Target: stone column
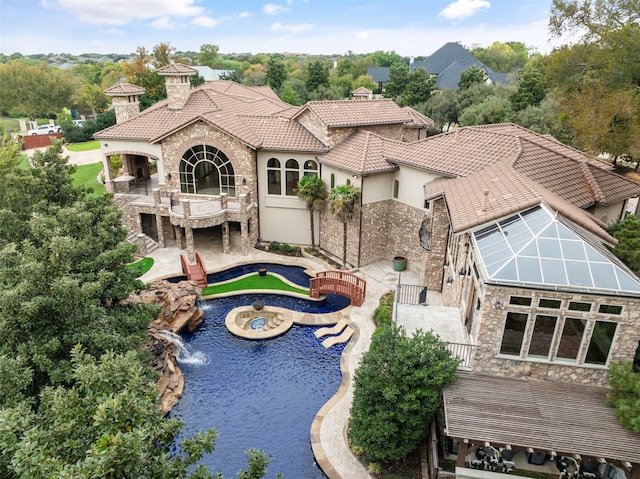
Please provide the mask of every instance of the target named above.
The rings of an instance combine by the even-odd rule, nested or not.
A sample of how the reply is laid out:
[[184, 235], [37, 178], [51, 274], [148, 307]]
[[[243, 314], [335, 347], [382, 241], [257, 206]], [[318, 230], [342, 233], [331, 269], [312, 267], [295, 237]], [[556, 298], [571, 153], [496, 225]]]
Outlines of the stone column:
[[228, 194], [226, 193], [221, 193], [220, 196], [221, 210], [223, 210], [223, 211], [227, 209], [228, 201]]
[[188, 261], [192, 264], [196, 262], [195, 251], [195, 247], [193, 234], [193, 230], [191, 225], [190, 214], [190, 200], [186, 199], [180, 201], [183, 207], [184, 221], [184, 227], [186, 243], [187, 257]]
[[155, 216], [156, 220], [156, 226], [158, 242], [159, 246], [164, 248], [166, 246], [166, 242], [164, 230], [164, 223], [163, 218], [160, 212], [161, 198], [160, 188], [154, 188], [152, 191], [153, 195], [154, 203], [156, 214]]
[[109, 155], [104, 155], [102, 163], [103, 163], [103, 169], [106, 192], [110, 193], [115, 193], [115, 188], [111, 172], [111, 161]]
[[225, 221], [222, 225], [222, 231], [223, 249], [223, 253], [225, 254], [229, 254], [230, 252], [230, 238], [229, 225], [228, 221]]
[[137, 253], [143, 257], [145, 257], [147, 254], [146, 235], [139, 233], [136, 238], [137, 248]]
[[185, 249], [185, 240], [183, 230], [182, 228], [178, 226], [174, 226], [174, 230], [176, 239], [176, 244], [178, 248], [182, 250]]
[[241, 251], [243, 256], [247, 256], [248, 254], [249, 237], [248, 236], [248, 224], [247, 201], [247, 194], [241, 194], [239, 197], [240, 202], [241, 220]]

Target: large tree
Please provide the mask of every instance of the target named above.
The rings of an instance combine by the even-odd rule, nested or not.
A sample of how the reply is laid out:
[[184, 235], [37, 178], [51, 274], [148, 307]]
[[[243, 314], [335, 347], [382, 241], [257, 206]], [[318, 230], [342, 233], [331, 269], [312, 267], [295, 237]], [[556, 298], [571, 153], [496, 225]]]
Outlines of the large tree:
[[33, 119], [54, 114], [63, 108], [69, 106], [73, 91], [73, 84], [71, 76], [68, 72], [40, 63], [33, 64], [23, 60], [14, 60], [4, 64], [0, 64], [0, 111], [5, 112], [16, 109]]
[[343, 267], [346, 268], [347, 256], [348, 225], [360, 208], [360, 189], [350, 184], [338, 185], [331, 189], [328, 198], [329, 208], [334, 217], [343, 222]]
[[309, 64], [305, 83], [308, 91], [310, 92], [318, 89], [321, 87], [329, 87], [330, 84], [329, 79], [329, 67], [319, 60], [317, 60]]
[[310, 214], [311, 245], [314, 250], [315, 248], [315, 229], [314, 225], [315, 219], [315, 210], [324, 202], [327, 197], [326, 185], [322, 179], [315, 175], [311, 175], [307, 176], [303, 176], [299, 181], [296, 191], [297, 196], [303, 201], [304, 201]]
[[364, 450], [367, 461], [388, 463], [400, 460], [417, 447], [424, 436], [433, 415], [441, 403], [441, 394], [444, 387], [456, 378], [455, 372], [460, 360], [452, 357], [445, 344], [432, 333], [419, 331], [408, 337], [401, 326], [383, 326], [374, 333], [369, 349], [363, 356], [354, 378], [354, 391], [349, 428], [350, 441]]
[[594, 153], [607, 152], [614, 158], [624, 157], [640, 162], [640, 101], [636, 92], [640, 86], [640, 64], [637, 60], [640, 54], [640, 6], [637, 1], [619, 0], [553, 0], [549, 23], [551, 35], [560, 36], [567, 32], [582, 34], [581, 41], [555, 51], [550, 56], [546, 73], [560, 100], [561, 112], [575, 129], [577, 146]]
[[266, 81], [268, 86], [272, 88], [275, 92], [280, 92], [282, 86], [287, 78], [286, 66], [282, 59], [274, 56], [270, 58], [267, 64]]
[[614, 413], [620, 424], [625, 428], [640, 433], [640, 365], [637, 357], [635, 364], [630, 362], [612, 363], [609, 371], [610, 375], [609, 384], [611, 388], [607, 398], [607, 404], [615, 408]]

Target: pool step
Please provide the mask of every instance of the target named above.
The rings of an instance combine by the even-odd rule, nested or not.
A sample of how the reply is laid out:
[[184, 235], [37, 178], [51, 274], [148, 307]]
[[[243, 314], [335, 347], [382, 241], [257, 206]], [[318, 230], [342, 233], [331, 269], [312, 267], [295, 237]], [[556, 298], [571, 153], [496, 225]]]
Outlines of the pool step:
[[322, 341], [322, 345], [326, 348], [329, 348], [337, 344], [346, 342], [350, 339], [354, 332], [354, 329], [349, 326], [346, 326], [340, 335], [336, 336], [331, 336]]
[[283, 318], [278, 316], [273, 318], [268, 318], [265, 325], [262, 329], [264, 330], [262, 331], [267, 331], [275, 328], [279, 326], [284, 322]]

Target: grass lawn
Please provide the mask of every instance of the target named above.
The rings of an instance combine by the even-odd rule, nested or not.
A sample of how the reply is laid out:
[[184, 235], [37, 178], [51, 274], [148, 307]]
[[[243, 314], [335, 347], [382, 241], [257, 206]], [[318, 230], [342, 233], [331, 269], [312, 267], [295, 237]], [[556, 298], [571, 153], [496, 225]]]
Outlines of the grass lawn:
[[146, 257], [125, 266], [129, 269], [136, 270], [138, 277], [143, 275], [148, 272], [151, 268], [153, 266], [154, 262], [153, 258]]
[[283, 281], [279, 277], [269, 274], [262, 276], [256, 273], [237, 280], [217, 285], [208, 286], [202, 290], [203, 296], [213, 295], [244, 290], [268, 290], [285, 291], [297, 293], [309, 296], [309, 291], [304, 289], [293, 286]]
[[73, 177], [74, 185], [78, 186], [83, 185], [93, 189], [92, 196], [103, 196], [106, 191], [105, 186], [96, 179], [102, 168], [102, 162], [77, 166], [77, 170]]
[[85, 142], [77, 143], [73, 143], [66, 145], [67, 150], [76, 152], [96, 150], [100, 148], [100, 144], [98, 140], [93, 140]]
[[8, 130], [18, 131], [19, 129], [19, 122], [17, 118], [12, 118], [4, 116], [0, 116], [0, 125], [4, 131], [10, 131]]

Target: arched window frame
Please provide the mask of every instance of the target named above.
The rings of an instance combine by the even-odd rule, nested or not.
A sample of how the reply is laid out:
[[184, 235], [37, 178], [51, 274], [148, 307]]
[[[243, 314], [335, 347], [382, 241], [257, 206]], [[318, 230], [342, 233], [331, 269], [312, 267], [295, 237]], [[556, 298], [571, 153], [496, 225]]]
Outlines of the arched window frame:
[[276, 158], [272, 157], [267, 162], [267, 194], [282, 195], [282, 169], [280, 160]]
[[298, 160], [291, 158], [286, 161], [285, 166], [285, 194], [288, 196], [295, 196], [300, 175], [300, 168]]
[[[199, 144], [190, 148], [183, 154], [179, 164], [180, 186], [181, 193], [204, 194], [215, 194], [226, 193], [231, 197], [236, 197], [235, 178], [233, 166], [230, 160], [223, 152], [216, 148], [205, 144]], [[199, 187], [203, 179], [212, 174], [217, 176], [214, 183], [218, 183], [214, 187], [218, 191], [201, 193]]]

